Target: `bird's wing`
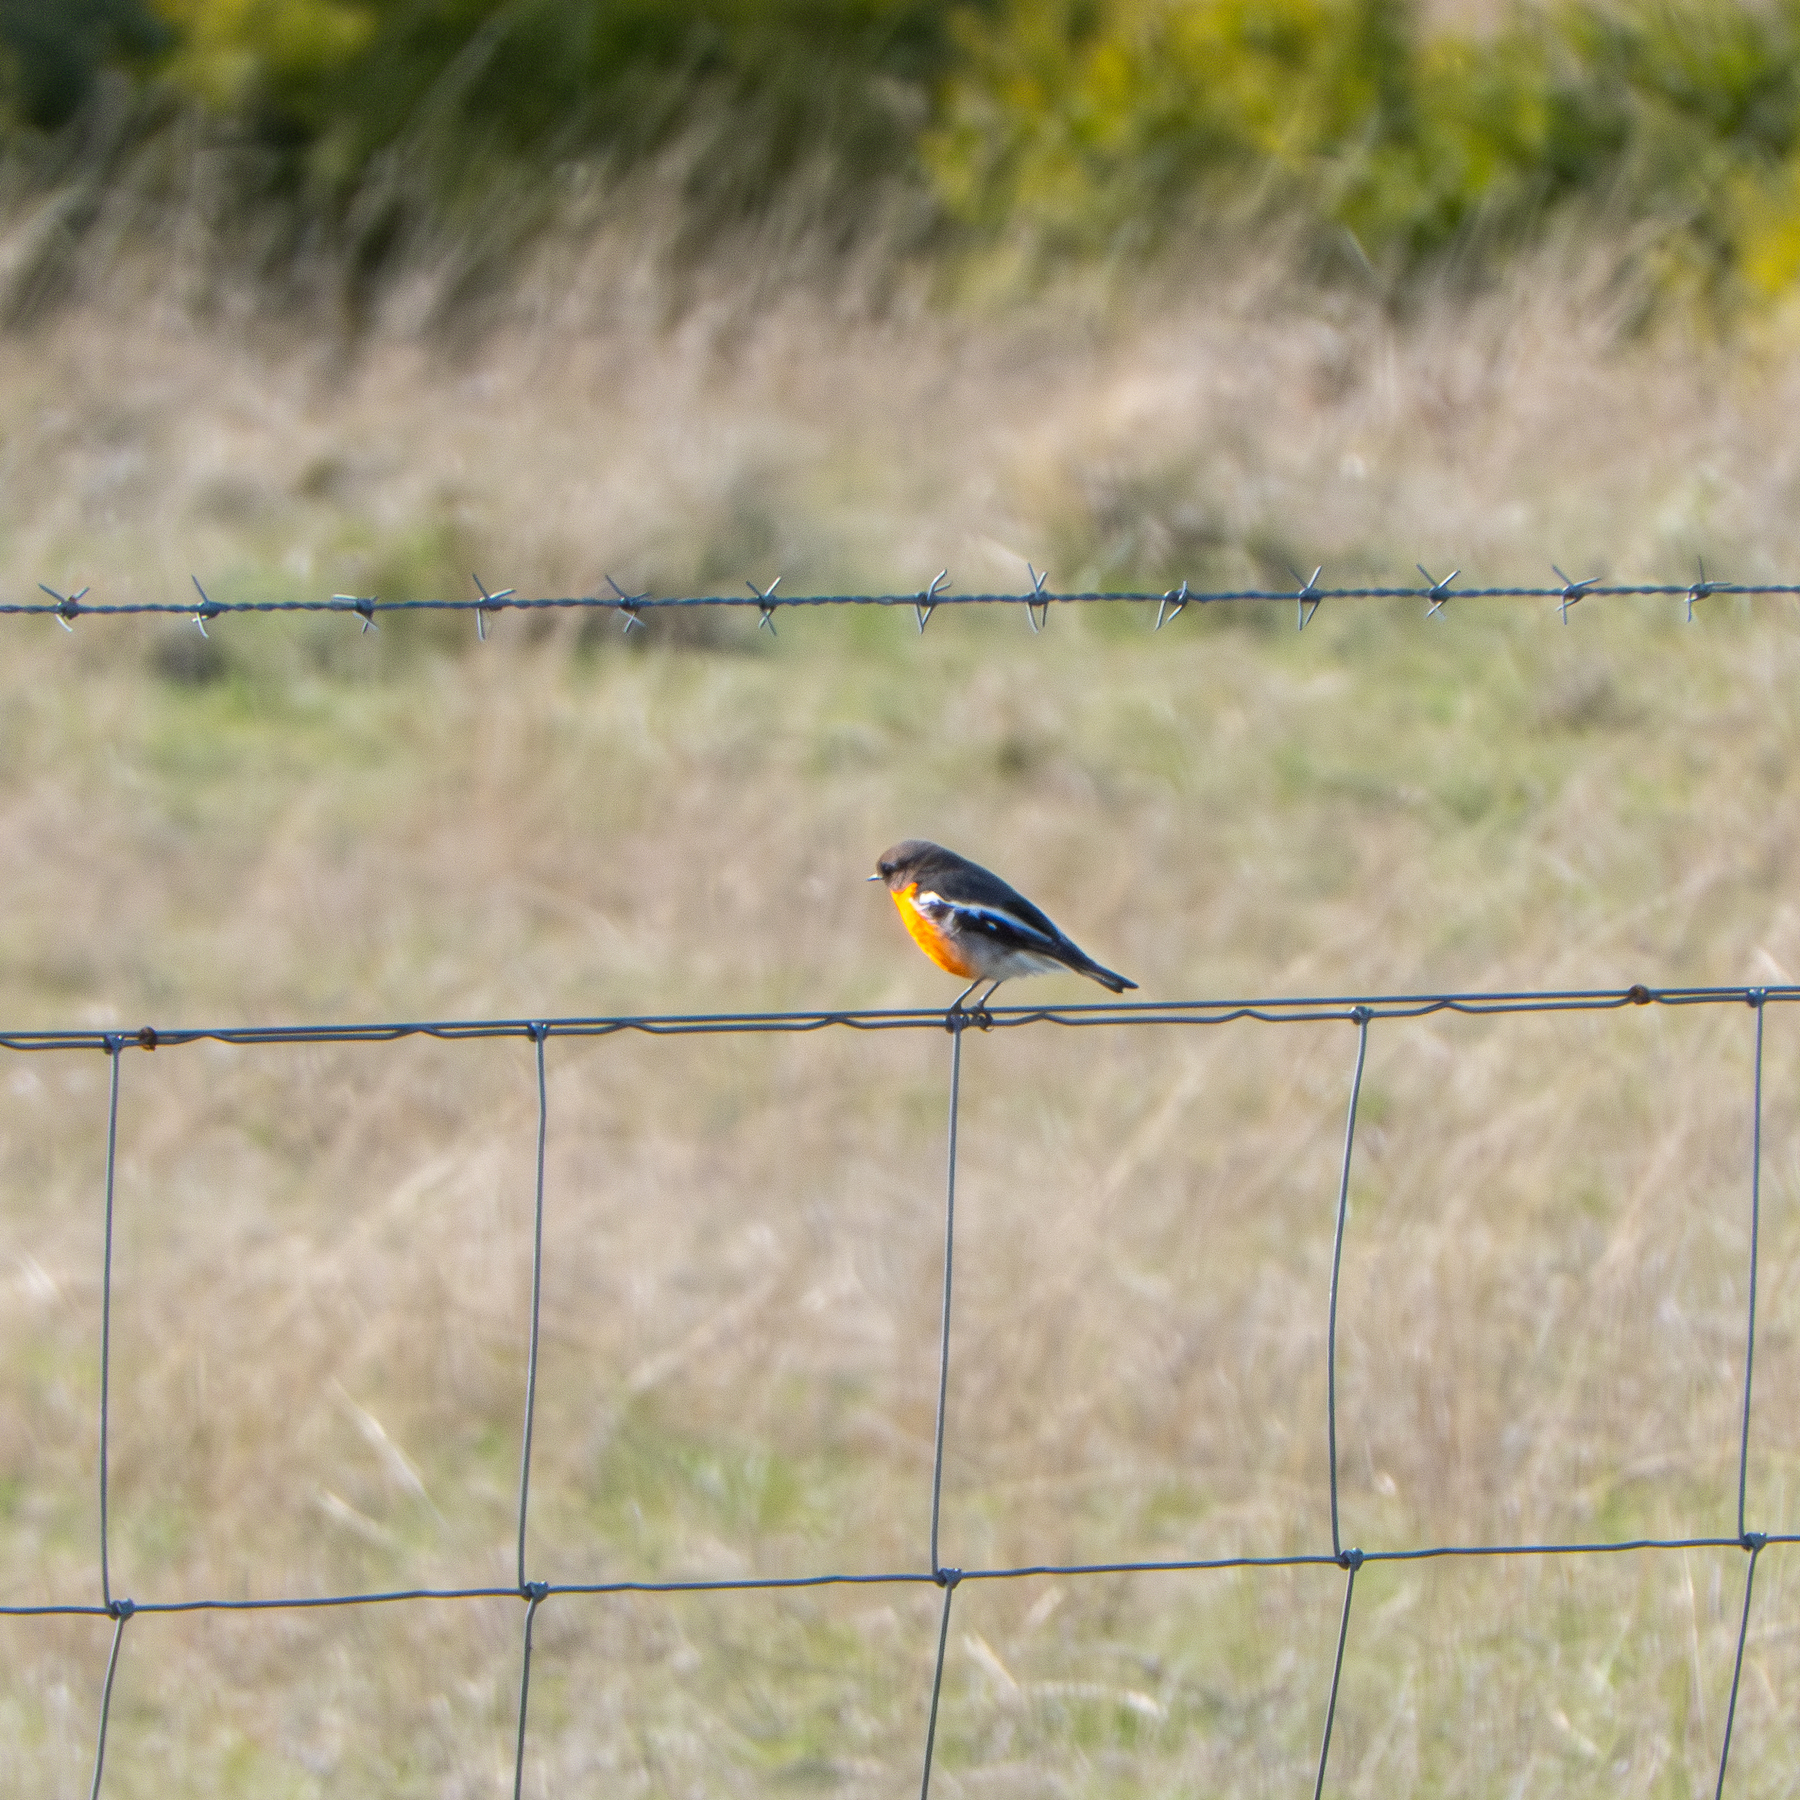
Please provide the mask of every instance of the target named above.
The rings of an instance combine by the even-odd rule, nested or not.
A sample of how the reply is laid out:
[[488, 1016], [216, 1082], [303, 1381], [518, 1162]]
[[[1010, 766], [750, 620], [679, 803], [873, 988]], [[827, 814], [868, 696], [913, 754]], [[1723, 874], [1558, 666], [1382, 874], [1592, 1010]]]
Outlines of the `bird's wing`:
[[926, 872], [926, 878], [949, 903], [972, 912], [987, 912], [1015, 922], [1020, 929], [1056, 943], [1067, 943], [1065, 936], [1049, 917], [1014, 888], [985, 868], [963, 860], [956, 867]]
[[1031, 952], [1063, 959], [1075, 948], [1046, 917], [1028, 903], [1012, 905], [947, 898], [933, 891], [921, 890], [914, 894], [915, 903], [935, 922], [981, 935], [1006, 950]]

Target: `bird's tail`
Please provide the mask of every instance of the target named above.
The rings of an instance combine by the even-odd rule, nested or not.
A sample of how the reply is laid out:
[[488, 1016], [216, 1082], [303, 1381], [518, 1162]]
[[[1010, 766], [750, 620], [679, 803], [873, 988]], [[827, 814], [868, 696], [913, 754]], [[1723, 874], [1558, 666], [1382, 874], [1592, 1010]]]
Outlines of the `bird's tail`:
[[1071, 944], [1068, 949], [1074, 951], [1064, 959], [1072, 970], [1090, 978], [1114, 993], [1137, 989], [1138, 984], [1100, 965]]

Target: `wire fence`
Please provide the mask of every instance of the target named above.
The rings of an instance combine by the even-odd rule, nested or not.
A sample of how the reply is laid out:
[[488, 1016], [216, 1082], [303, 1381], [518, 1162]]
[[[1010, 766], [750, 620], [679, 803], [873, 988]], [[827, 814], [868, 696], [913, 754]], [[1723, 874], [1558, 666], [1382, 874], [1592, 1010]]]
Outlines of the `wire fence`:
[[[1325, 1791], [1360, 1571], [1372, 1565], [1448, 1559], [1609, 1556], [1739, 1548], [1745, 1553], [1743, 1596], [1714, 1794], [1724, 1795], [1759, 1560], [1771, 1546], [1800, 1544], [1800, 1535], [1760, 1529], [1748, 1517], [1763, 1153], [1765, 1033], [1769, 1007], [1800, 1002], [1800, 985], [1620, 990], [1312, 997], [1201, 1002], [1109, 1002], [1085, 1006], [618, 1016], [529, 1020], [486, 1019], [173, 1030], [53, 1030], [0, 1032], [0, 1049], [20, 1054], [102, 1052], [109, 1060], [100, 1328], [98, 1445], [99, 1597], [89, 1604], [0, 1604], [0, 1617], [101, 1616], [114, 1622], [97, 1715], [91, 1797], [102, 1793], [108, 1725], [128, 1625], [135, 1619], [182, 1613], [248, 1613], [438, 1601], [516, 1599], [523, 1604], [512, 1792], [524, 1793], [530, 1715], [534, 1628], [544, 1603], [558, 1597], [935, 1585], [942, 1594], [921, 1757], [920, 1800], [931, 1793], [952, 1603], [964, 1583], [1002, 1583], [1029, 1577], [1176, 1576], [1221, 1571], [1336, 1566], [1345, 1576], [1329, 1688], [1319, 1699], [1315, 1800]], [[421, 1587], [284, 1597], [160, 1599], [122, 1596], [114, 1591], [108, 1506], [111, 1423], [113, 1257], [120, 1098], [129, 1051], [164, 1051], [209, 1042], [236, 1046], [382, 1044], [420, 1037], [449, 1041], [516, 1039], [532, 1045], [536, 1080], [536, 1153], [528, 1346], [517, 1481], [515, 1582], [505, 1586]], [[676, 1037], [831, 1032], [945, 1032], [949, 1038], [942, 1284], [928, 1542], [914, 1567], [699, 1579], [558, 1581], [533, 1568], [529, 1527], [545, 1261], [546, 1151], [551, 1127], [547, 1059], [552, 1042], [632, 1034]], [[1338, 1304], [1353, 1162], [1372, 1027], [1437, 1015], [1591, 1014], [1635, 1008], [1750, 1008], [1754, 1015], [1747, 1279], [1734, 1529], [1699, 1535], [1494, 1543], [1438, 1542], [1367, 1550], [1344, 1543], [1339, 1504]], [[957, 1234], [956, 1208], [964, 1053], [969, 1034], [1027, 1029], [1205, 1029], [1246, 1021], [1276, 1026], [1349, 1026], [1355, 1031], [1335, 1207], [1325, 1349], [1328, 1492], [1322, 1497], [1330, 1544], [1287, 1554], [950, 1568], [940, 1558]]]
[[55, 618], [68, 631], [80, 617], [164, 616], [189, 617], [204, 635], [208, 622], [234, 615], [342, 613], [359, 619], [364, 633], [376, 629], [383, 614], [470, 613], [483, 642], [494, 619], [507, 611], [614, 613], [625, 633], [647, 628], [649, 618], [716, 609], [756, 609], [758, 627], [778, 636], [777, 613], [804, 608], [910, 608], [921, 635], [939, 607], [1023, 607], [1034, 634], [1046, 627], [1051, 607], [1117, 603], [1156, 608], [1153, 627], [1159, 631], [1192, 605], [1293, 604], [1297, 628], [1303, 630], [1326, 601], [1422, 600], [1426, 617], [1443, 617], [1454, 600], [1550, 601], [1566, 626], [1571, 609], [1586, 599], [1667, 598], [1682, 602], [1689, 623], [1698, 604], [1713, 597], [1800, 597], [1800, 582], [1741, 583], [1709, 579], [1702, 563], [1695, 581], [1684, 583], [1608, 583], [1598, 576], [1573, 580], [1557, 567], [1554, 585], [1458, 586], [1460, 567], [1440, 579], [1418, 564], [1422, 584], [1319, 586], [1322, 566], [1290, 588], [1256, 587], [1201, 589], [1183, 581], [1172, 589], [1057, 591], [1028, 563], [1029, 591], [952, 593], [947, 568], [914, 593], [782, 593], [779, 574], [766, 587], [746, 579], [746, 593], [662, 597], [628, 592], [608, 576], [606, 594], [526, 598], [510, 587], [491, 592], [477, 574], [474, 598], [382, 600], [378, 595], [335, 594], [329, 597], [283, 600], [215, 600], [195, 577], [196, 602], [90, 602], [88, 587], [69, 594], [41, 584], [44, 601], [0, 603], [0, 616]]

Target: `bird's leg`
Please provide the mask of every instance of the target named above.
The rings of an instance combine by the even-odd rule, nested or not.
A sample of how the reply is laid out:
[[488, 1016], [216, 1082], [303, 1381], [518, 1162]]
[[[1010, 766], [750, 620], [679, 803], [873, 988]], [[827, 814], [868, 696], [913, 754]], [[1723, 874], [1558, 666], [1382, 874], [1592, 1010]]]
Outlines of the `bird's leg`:
[[967, 986], [951, 1004], [948, 1011], [953, 1013], [962, 1009], [963, 1002], [976, 987], [980, 986], [982, 977], [978, 977]]
[[991, 1019], [987, 1009], [989, 1002], [1006, 977], [1002, 977], [991, 984], [975, 1005], [974, 1012], [985, 1030], [991, 1025]]

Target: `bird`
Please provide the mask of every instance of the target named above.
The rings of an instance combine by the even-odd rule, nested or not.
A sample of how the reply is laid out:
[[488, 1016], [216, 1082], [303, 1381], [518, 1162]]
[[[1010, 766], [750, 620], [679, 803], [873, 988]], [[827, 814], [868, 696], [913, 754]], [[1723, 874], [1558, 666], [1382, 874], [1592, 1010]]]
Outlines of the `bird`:
[[941, 968], [970, 982], [949, 1009], [954, 1013], [983, 980], [992, 983], [975, 1006], [980, 1012], [1003, 981], [1066, 967], [1117, 993], [1139, 985], [1095, 962], [1034, 905], [991, 871], [934, 842], [908, 838], [883, 851], [869, 880], [886, 884], [908, 932], [926, 955]]

